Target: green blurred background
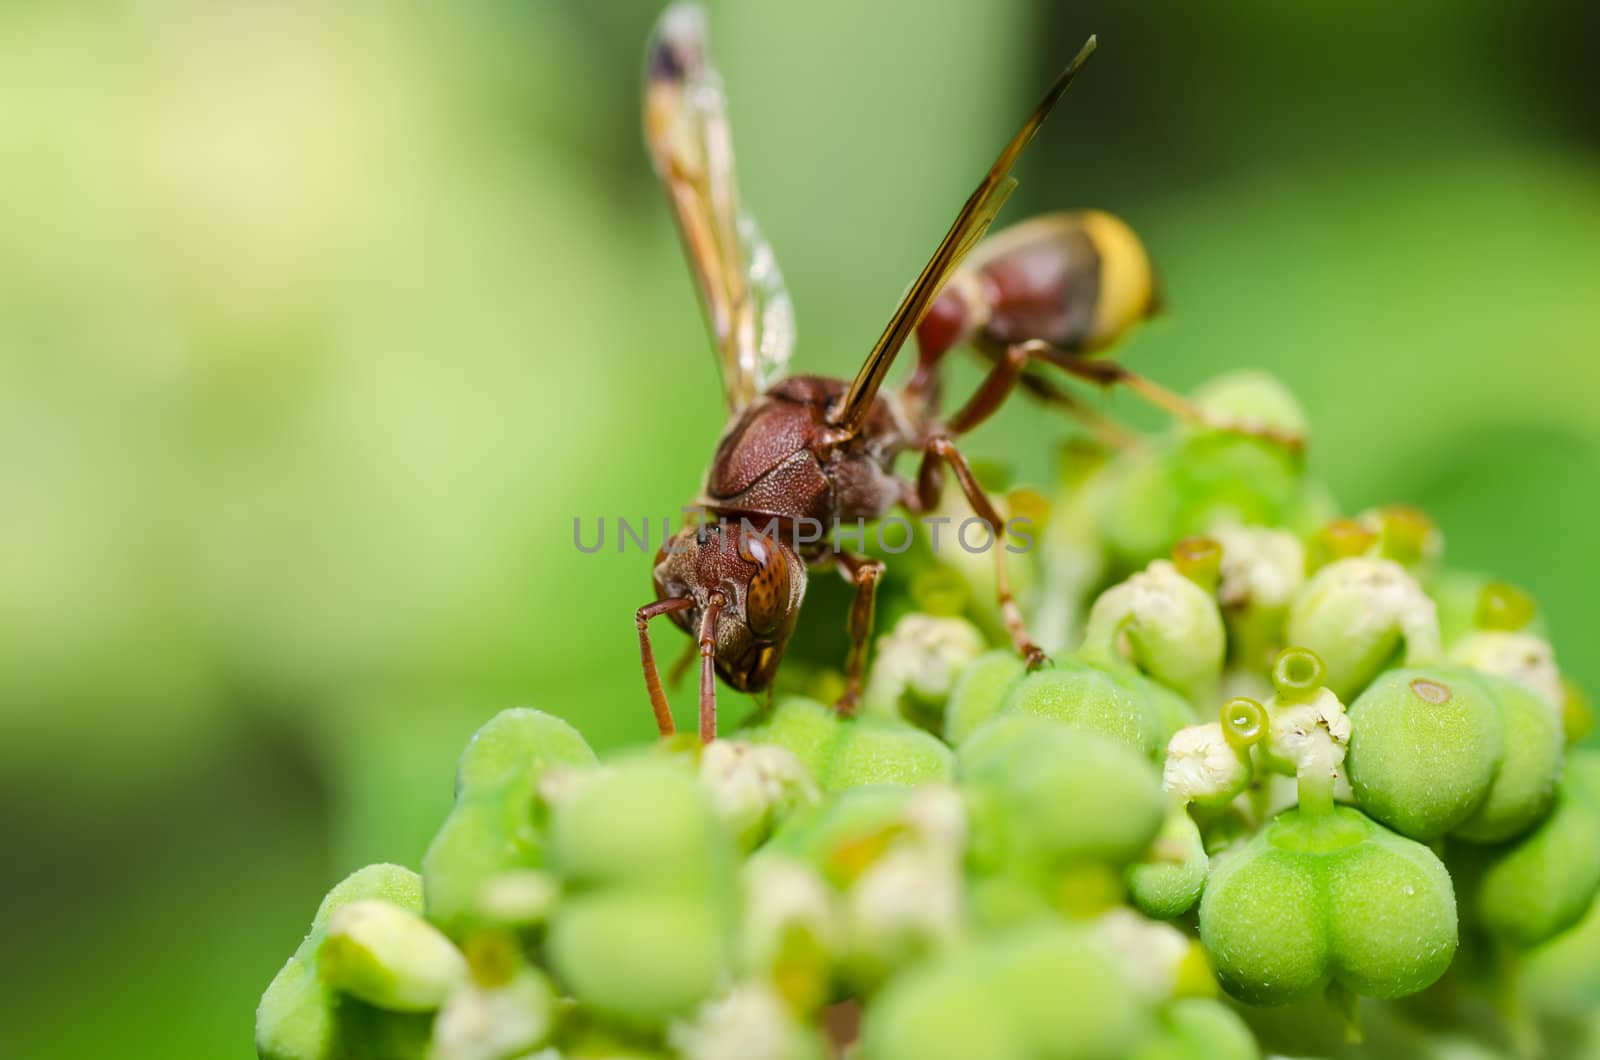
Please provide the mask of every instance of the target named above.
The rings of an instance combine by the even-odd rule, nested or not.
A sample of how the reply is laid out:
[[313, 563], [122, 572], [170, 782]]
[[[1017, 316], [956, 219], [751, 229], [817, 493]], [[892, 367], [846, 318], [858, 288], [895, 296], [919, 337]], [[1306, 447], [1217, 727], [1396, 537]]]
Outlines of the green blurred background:
[[[598, 746], [650, 736], [630, 615], [650, 594], [645, 557], [573, 551], [572, 519], [669, 514], [692, 495], [723, 415], [690, 284], [638, 137], [638, 63], [655, 4], [485, 0], [455, 4], [210, 0], [0, 4], [0, 787], [5, 806], [0, 1053], [21, 1058], [248, 1056], [254, 1004], [334, 879], [376, 858], [415, 863], [449, 802], [453, 759], [476, 724], [504, 705], [533, 704], [575, 720]], [[1178, 388], [1232, 367], [1268, 367], [1301, 393], [1315, 426], [1312, 462], [1349, 507], [1410, 499], [1440, 518], [1453, 562], [1491, 568], [1537, 593], [1567, 670], [1600, 688], [1594, 535], [1600, 523], [1600, 76], [1590, 54], [1600, 10], [1586, 3], [1109, 4], [1034, 0], [729, 3], [711, 5], [747, 197], [778, 251], [798, 308], [801, 368], [847, 375], [999, 144], [1058, 65], [1092, 29], [1103, 49], [1023, 163], [1006, 221], [1054, 206], [1102, 205], [1134, 223], [1162, 267], [1173, 312], [1123, 351], [1131, 364]], [[974, 437], [972, 451], [1039, 475], [1064, 425], [1020, 403]], [[1110, 410], [1152, 423], [1127, 397], [1109, 397]]]

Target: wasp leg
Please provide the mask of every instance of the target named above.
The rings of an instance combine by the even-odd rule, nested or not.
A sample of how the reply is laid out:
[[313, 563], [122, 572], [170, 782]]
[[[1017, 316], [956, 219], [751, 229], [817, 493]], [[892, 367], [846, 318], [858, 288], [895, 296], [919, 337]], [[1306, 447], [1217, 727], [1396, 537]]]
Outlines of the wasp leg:
[[657, 616], [693, 607], [694, 601], [689, 598], [668, 598], [640, 607], [636, 612], [636, 625], [639, 637], [641, 660], [645, 683], [659, 731], [662, 736], [673, 735], [675, 728], [669, 705], [663, 690], [648, 631], [648, 622]]
[[1006, 563], [1005, 524], [958, 449], [948, 437], [936, 436], [926, 443], [917, 483], [917, 507], [925, 512], [937, 505], [942, 486], [939, 463], [949, 464], [969, 503], [980, 519], [988, 523], [992, 532], [991, 546], [995, 559], [997, 599], [1008, 631], [1019, 654], [1023, 656], [1029, 669], [1036, 669], [1049, 661], [1044, 652], [1029, 637], [1021, 612], [1011, 593]]
[[1128, 448], [1138, 440], [1134, 433], [1057, 387], [1048, 380], [1027, 374], [1025, 370], [1031, 360], [1048, 361], [1031, 341], [1009, 345], [999, 350], [986, 350], [993, 362], [989, 373], [969, 400], [945, 424], [950, 434], [963, 434], [973, 429], [998, 410], [1016, 386], [1020, 385], [1036, 397], [1060, 409], [1079, 421], [1099, 443], [1112, 450]]
[[703, 744], [713, 742], [717, 737], [716, 717], [716, 690], [715, 679], [716, 623], [721, 611], [726, 604], [726, 598], [719, 590], [711, 594], [701, 620], [698, 642], [701, 659], [699, 698], [699, 736]]
[[869, 557], [840, 553], [838, 557], [841, 573], [857, 588], [848, 621], [848, 629], [851, 645], [845, 668], [845, 692], [834, 705], [835, 712], [843, 716], [852, 716], [857, 710], [873, 624], [877, 585], [885, 569], [883, 562]]
[[1300, 435], [1214, 413], [1197, 405], [1181, 395], [1111, 360], [1096, 359], [1069, 353], [1039, 339], [1023, 344], [1030, 347], [1033, 355], [1076, 377], [1103, 387], [1122, 384], [1142, 399], [1174, 416], [1207, 428], [1262, 438], [1298, 453], [1304, 451], [1305, 439]]

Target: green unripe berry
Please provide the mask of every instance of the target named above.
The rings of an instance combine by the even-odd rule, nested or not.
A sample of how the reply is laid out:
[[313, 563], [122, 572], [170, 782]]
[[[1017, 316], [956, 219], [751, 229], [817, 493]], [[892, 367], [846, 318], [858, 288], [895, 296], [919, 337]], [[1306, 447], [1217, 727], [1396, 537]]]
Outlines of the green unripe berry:
[[1471, 841], [1489, 843], [1507, 840], [1525, 832], [1549, 811], [1560, 772], [1565, 741], [1560, 719], [1551, 706], [1531, 691], [1511, 680], [1479, 673], [1478, 680], [1498, 705], [1503, 735], [1503, 749], [1495, 779], [1482, 803], [1467, 820], [1452, 831], [1455, 836]]
[[486, 881], [509, 870], [536, 867], [543, 863], [543, 832], [535, 818], [539, 780], [551, 766], [581, 767], [594, 764], [594, 755], [577, 731], [560, 719], [528, 708], [503, 711], [477, 731], [460, 758], [457, 770], [455, 805], [422, 859], [429, 917], [457, 935], [484, 918], [478, 904]]
[[1070, 656], [1057, 660], [1053, 667], [1028, 674], [1010, 688], [1000, 714], [1023, 713], [1060, 722], [1109, 736], [1154, 758], [1160, 756], [1174, 731], [1193, 721], [1193, 711], [1182, 697], [1126, 666], [1101, 665]]
[[1442, 835], [1466, 821], [1484, 800], [1494, 779], [1506, 741], [1495, 705], [1471, 673], [1462, 670], [1430, 668], [1388, 671], [1376, 680], [1349, 708], [1352, 736], [1346, 759], [1348, 775], [1358, 803], [1369, 815], [1409, 837], [1426, 840]]
[[1130, 898], [1134, 906], [1147, 916], [1158, 919], [1170, 919], [1183, 915], [1198, 901], [1205, 886], [1210, 863], [1198, 827], [1186, 811], [1180, 808], [1170, 813], [1155, 841], [1142, 859], [1129, 867], [1126, 878]]
[[1479, 921], [1494, 938], [1513, 946], [1528, 949], [1552, 938], [1578, 922], [1593, 903], [1600, 884], [1600, 757], [1591, 751], [1574, 754], [1551, 813], [1535, 829], [1508, 846], [1488, 853], [1488, 864], [1477, 877], [1473, 907]]
[[1154, 769], [1137, 752], [1105, 736], [1023, 714], [1000, 716], [977, 731], [958, 751], [959, 776], [974, 798], [975, 831], [995, 844], [988, 850], [997, 865], [1010, 865], [1011, 859], [1051, 867], [1097, 862], [1120, 866], [1138, 857], [1155, 837], [1166, 815], [1167, 802]]
[[1448, 832], [1476, 842], [1497, 842], [1522, 833], [1547, 812], [1560, 768], [1563, 738], [1556, 712], [1532, 693], [1510, 681], [1464, 669], [1437, 667], [1386, 672], [1350, 707], [1353, 735], [1346, 763], [1358, 804], [1374, 817], [1406, 835], [1426, 841]]
[[954, 760], [948, 747], [931, 734], [908, 723], [887, 716], [840, 719], [834, 711], [816, 701], [796, 697], [782, 702], [767, 723], [742, 734], [752, 742], [777, 744], [790, 750], [806, 767], [824, 793], [864, 785], [889, 783], [912, 785], [949, 778]]
[[872, 718], [861, 718], [840, 722], [841, 732], [827, 768], [820, 781], [824, 790], [833, 791], [872, 784], [902, 784], [911, 786], [949, 779], [953, 771], [953, 752], [936, 737], [905, 722]]
[[1000, 711], [1010, 690], [1024, 675], [1025, 667], [1017, 652], [1000, 648], [981, 655], [963, 671], [952, 690], [945, 712], [944, 737], [952, 745], [958, 745], [980, 726]]
[[1129, 1056], [1127, 1060], [1259, 1060], [1260, 1051], [1249, 1028], [1235, 1012], [1219, 1001], [1207, 998], [1184, 998], [1169, 1003], [1157, 1015], [1155, 1028]]
[[709, 896], [631, 887], [572, 897], [561, 903], [551, 921], [548, 942], [549, 963], [566, 989], [580, 1003], [627, 1026], [654, 1026], [669, 1018], [686, 1014], [715, 990], [730, 968], [730, 937], [725, 914]]
[[1235, 996], [1252, 1004], [1275, 1005], [1306, 997], [1331, 984], [1369, 996], [1396, 997], [1416, 992], [1435, 981], [1449, 965], [1457, 944], [1455, 900], [1449, 873], [1427, 847], [1391, 833], [1353, 809], [1339, 806], [1323, 814], [1283, 813], [1250, 841], [1215, 858], [1200, 908], [1200, 936], [1224, 986]]
[[428, 1037], [431, 1015], [390, 1013], [343, 995], [326, 985], [318, 974], [317, 957], [326, 936], [329, 921], [338, 910], [356, 901], [379, 900], [416, 914], [422, 910], [422, 880], [416, 873], [395, 865], [379, 864], [360, 869], [331, 890], [317, 911], [308, 934], [265, 991], [256, 1014], [256, 1049], [262, 1060], [392, 1060], [422, 1057]]
[[715, 816], [707, 794], [686, 762], [640, 755], [598, 772], [557, 803], [551, 815], [549, 842], [550, 865], [570, 886], [591, 887], [642, 881], [700, 891], [731, 871], [732, 849], [729, 836]]
[[1115, 960], [1085, 934], [1062, 926], [1036, 925], [1025, 932], [993, 938], [912, 969], [893, 980], [869, 1006], [863, 1023], [862, 1055], [879, 1060], [968, 1059], [972, 1057], [1028, 1058], [1047, 1057], [1074, 1060], [1123, 1056], [1150, 1028], [1150, 1017], [1144, 1003]]

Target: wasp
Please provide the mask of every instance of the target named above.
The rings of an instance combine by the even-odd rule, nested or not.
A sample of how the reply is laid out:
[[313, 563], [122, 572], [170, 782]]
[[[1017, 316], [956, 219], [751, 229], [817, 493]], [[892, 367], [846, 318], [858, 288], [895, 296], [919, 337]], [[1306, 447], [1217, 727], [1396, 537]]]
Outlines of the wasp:
[[[853, 585], [840, 713], [853, 713], [860, 695], [882, 562], [794, 532], [801, 525], [826, 527], [883, 517], [898, 507], [920, 514], [936, 506], [948, 471], [977, 516], [990, 526], [998, 603], [1014, 646], [1032, 669], [1049, 661], [1030, 636], [1007, 579], [1004, 521], [958, 448], [957, 439], [985, 422], [1018, 386], [1087, 420], [1093, 429], [1111, 434], [1113, 427], [1037, 369], [1048, 368], [1101, 385], [1120, 383], [1176, 414], [1204, 420], [1205, 412], [1112, 361], [1097, 357], [1159, 308], [1157, 283], [1148, 252], [1131, 228], [1111, 214], [1090, 210], [1047, 214], [984, 237], [1015, 183], [1012, 166], [1097, 47], [1091, 35], [999, 154], [905, 294], [853, 379], [784, 374], [796, 339], [792, 308], [771, 248], [739, 200], [724, 89], [710, 58], [705, 16], [699, 7], [680, 3], [664, 11], [647, 46], [643, 111], [646, 143], [678, 228], [720, 369], [730, 414], [695, 506], [706, 518], [675, 533], [659, 550], [652, 571], [656, 599], [635, 612], [644, 681], [661, 734], [675, 730], [649, 637], [649, 621], [664, 615], [693, 638], [700, 659], [699, 736], [708, 742], [716, 737], [716, 678], [738, 691], [757, 693], [771, 688], [805, 596], [808, 572], [835, 569]], [[941, 415], [940, 364], [949, 350], [972, 346], [991, 363], [985, 378], [956, 412]], [[918, 361], [903, 387], [885, 390], [885, 378], [903, 347], [915, 337]], [[893, 465], [906, 452], [921, 458], [914, 481], [897, 476]]]

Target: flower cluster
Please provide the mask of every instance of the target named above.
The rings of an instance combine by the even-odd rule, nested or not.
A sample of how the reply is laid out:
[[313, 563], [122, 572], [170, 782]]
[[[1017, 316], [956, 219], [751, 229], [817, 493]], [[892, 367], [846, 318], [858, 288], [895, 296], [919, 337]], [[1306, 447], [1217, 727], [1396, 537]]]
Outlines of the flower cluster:
[[[1072, 455], [1059, 497], [1019, 496], [1013, 503], [1047, 515], [1040, 556], [1025, 577], [1039, 622], [1073, 647], [1029, 673], [977, 605], [980, 568], [909, 567], [884, 586], [892, 628], [880, 639], [861, 717], [842, 718], [825, 704], [828, 676], [795, 665], [805, 681], [743, 729], [706, 746], [675, 738], [599, 760], [569, 724], [533, 709], [507, 710], [480, 729], [460, 759], [455, 804], [416, 873], [390, 864], [366, 867], [335, 887], [258, 1009], [257, 1051], [272, 1060], [350, 1057], [485, 1060], [676, 1056], [699, 1060], [1102, 1058], [1225, 1060], [1264, 1055], [1574, 1055], [1600, 1040], [1600, 1020], [1572, 1001], [1574, 981], [1600, 985], [1600, 916], [1587, 916], [1600, 889], [1600, 754], [1578, 748], [1588, 711], [1558, 668], [1532, 600], [1508, 585], [1444, 566], [1441, 535], [1421, 513], [1398, 506], [1341, 518], [1295, 453], [1257, 436], [1188, 428], [1111, 457]], [[1298, 410], [1270, 380], [1223, 380], [1198, 396], [1218, 414], [1303, 433]]]

